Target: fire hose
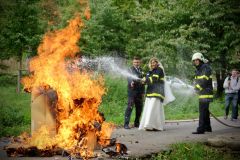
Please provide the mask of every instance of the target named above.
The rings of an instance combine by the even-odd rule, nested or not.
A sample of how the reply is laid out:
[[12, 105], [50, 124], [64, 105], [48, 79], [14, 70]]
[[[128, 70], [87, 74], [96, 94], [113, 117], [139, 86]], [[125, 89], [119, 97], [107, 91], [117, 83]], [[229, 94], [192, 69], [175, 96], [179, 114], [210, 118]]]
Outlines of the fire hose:
[[218, 118], [210, 111], [209, 111], [212, 117], [220, 123], [226, 126], [236, 128], [240, 128], [240, 126], [230, 125], [226, 123], [225, 123]]

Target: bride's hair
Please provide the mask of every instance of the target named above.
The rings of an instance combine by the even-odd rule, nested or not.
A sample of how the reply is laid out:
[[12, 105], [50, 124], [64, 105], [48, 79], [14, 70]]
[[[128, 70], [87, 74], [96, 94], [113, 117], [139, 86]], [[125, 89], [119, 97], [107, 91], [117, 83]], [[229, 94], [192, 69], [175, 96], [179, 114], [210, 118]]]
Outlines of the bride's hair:
[[154, 62], [152, 61], [157, 62], [158, 66], [163, 70], [164, 73], [164, 69], [162, 64], [159, 60], [158, 58], [154, 57], [153, 57], [149, 60], [149, 64], [148, 65], [150, 70], [152, 70], [151, 66], [151, 62]]

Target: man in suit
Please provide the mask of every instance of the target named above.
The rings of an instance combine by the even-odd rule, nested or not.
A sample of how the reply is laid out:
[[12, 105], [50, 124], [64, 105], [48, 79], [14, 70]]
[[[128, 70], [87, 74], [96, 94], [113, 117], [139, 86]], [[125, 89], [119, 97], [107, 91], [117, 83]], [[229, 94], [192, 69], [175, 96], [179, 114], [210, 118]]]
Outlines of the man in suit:
[[140, 66], [141, 64], [141, 59], [138, 57], [136, 56], [133, 58], [132, 65], [129, 69], [129, 72], [133, 75], [132, 77], [128, 77], [128, 102], [127, 107], [125, 111], [125, 115], [124, 128], [126, 129], [130, 129], [129, 124], [133, 107], [135, 106], [136, 110], [136, 114], [134, 122], [134, 127], [139, 127], [140, 116], [141, 116], [143, 105], [144, 86], [145, 85], [141, 83], [140, 79], [143, 78], [143, 74], [142, 70]]

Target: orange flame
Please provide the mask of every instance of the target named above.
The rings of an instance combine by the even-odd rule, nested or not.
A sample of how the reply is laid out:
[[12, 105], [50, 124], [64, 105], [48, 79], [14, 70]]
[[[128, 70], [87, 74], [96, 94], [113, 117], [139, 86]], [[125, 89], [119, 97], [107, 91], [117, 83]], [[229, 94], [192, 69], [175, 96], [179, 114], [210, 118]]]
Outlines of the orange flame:
[[[30, 69], [33, 73], [32, 75], [22, 79], [25, 89], [31, 92], [33, 89], [40, 88], [44, 90], [53, 89], [57, 94], [57, 102], [56, 106], [58, 126], [57, 133], [54, 137], [51, 136], [49, 127], [43, 126], [37, 131], [32, 136], [27, 142], [29, 145], [38, 147], [40, 149], [58, 147], [60, 147], [68, 151], [72, 154], [79, 154], [83, 157], [92, 156], [94, 147], [92, 142], [97, 140], [100, 145], [107, 145], [104, 139], [110, 138], [113, 127], [112, 125], [105, 122], [103, 116], [98, 112], [98, 108], [102, 100], [102, 97], [105, 92], [103, 76], [93, 77], [93, 74], [89, 72], [83, 71], [69, 67], [69, 60], [80, 50], [77, 44], [80, 38], [80, 30], [83, 26], [83, 22], [78, 14], [74, 19], [71, 20], [66, 28], [49, 33], [45, 35], [41, 44], [38, 48], [38, 56], [34, 57], [30, 62]], [[88, 7], [85, 11], [85, 16], [90, 19], [90, 11]]]

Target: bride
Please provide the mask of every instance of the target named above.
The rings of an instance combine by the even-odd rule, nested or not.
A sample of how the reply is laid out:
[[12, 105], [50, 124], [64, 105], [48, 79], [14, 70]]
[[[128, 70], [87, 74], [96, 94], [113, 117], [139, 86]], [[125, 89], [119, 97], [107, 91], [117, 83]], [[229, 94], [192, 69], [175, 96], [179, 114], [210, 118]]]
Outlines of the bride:
[[164, 130], [165, 122], [165, 117], [163, 105], [164, 105], [174, 100], [175, 98], [172, 93], [170, 87], [165, 81], [164, 74], [164, 70], [162, 65], [156, 57], [150, 59], [149, 64], [150, 71], [147, 73], [146, 78], [143, 78], [142, 81], [147, 84], [146, 98], [145, 101], [144, 108], [139, 128], [139, 130]]

